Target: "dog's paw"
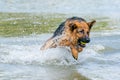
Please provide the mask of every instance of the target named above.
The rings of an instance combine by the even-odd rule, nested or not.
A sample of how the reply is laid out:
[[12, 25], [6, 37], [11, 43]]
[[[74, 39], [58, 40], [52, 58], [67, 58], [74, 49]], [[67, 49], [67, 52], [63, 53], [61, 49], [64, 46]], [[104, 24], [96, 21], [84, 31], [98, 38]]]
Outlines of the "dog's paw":
[[75, 57], [74, 55], [72, 55], [75, 60], [79, 59], [77, 58], [79, 57]]

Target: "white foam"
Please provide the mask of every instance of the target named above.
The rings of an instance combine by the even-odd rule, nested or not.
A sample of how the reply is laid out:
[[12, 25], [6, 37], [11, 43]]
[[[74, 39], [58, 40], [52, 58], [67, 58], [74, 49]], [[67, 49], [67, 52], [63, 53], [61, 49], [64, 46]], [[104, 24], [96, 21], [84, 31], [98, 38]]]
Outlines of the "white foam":
[[[0, 56], [0, 62], [7, 63], [12, 63], [27, 64], [34, 64], [38, 65], [45, 64], [56, 64], [60, 65], [65, 64], [70, 64], [69, 61], [71, 60], [75, 61], [74, 60], [71, 55], [71, 54], [68, 49], [61, 48], [49, 49], [44, 51], [40, 51], [40, 47], [39, 45], [27, 46], [10, 45], [3, 45], [5, 46], [1, 46], [2, 50], [7, 53], [7, 55], [3, 54]], [[6, 49], [8, 50], [5, 50]]]
[[73, 58], [71, 53], [69, 49], [67, 48], [62, 47], [54, 48], [49, 49], [44, 51], [40, 51], [40, 46], [38, 45], [33, 45], [27, 46], [21, 45], [23, 46], [17, 45], [1, 45], [1, 49], [0, 52], [3, 53], [7, 53], [7, 56], [6, 54], [2, 54], [0, 57], [0, 62], [5, 63], [12, 63], [27, 64], [31, 64], [40, 65], [45, 64], [60, 65], [69, 65], [76, 64], [80, 63], [78, 64], [82, 63], [83, 60], [87, 60], [87, 58], [92, 57], [94, 57], [94, 55], [98, 55], [97, 50], [99, 50], [100, 50], [101, 45], [99, 46], [98, 44], [98, 49], [95, 45], [96, 49], [96, 50], [92, 49], [89, 48], [91, 47], [84, 49], [84, 51], [83, 52], [79, 54], [79, 57], [77, 61]]
[[[84, 51], [80, 53], [77, 61], [73, 59], [71, 52], [68, 48], [62, 47], [53, 48], [43, 51], [40, 50], [40, 47], [44, 44], [41, 42], [45, 42], [51, 35], [52, 34], [41, 34], [43, 35], [39, 35], [33, 36], [35, 35], [30, 35], [29, 37], [11, 38], [1, 38], [1, 41], [4, 43], [0, 45], [1, 49], [0, 47], [0, 54], [1, 52], [0, 58], [0, 62], [5, 63], [11, 63], [28, 64], [33, 64], [37, 65], [48, 64], [61, 65], [65, 65], [80, 64], [83, 60], [81, 59], [88, 60], [86, 59], [95, 55], [98, 55], [98, 51], [104, 49], [104, 46], [100, 45], [101, 44], [96, 45], [92, 45], [88, 47], [87, 47], [83, 50]], [[37, 41], [41, 41], [40, 43]], [[37, 44], [38, 43], [40, 44]]]
[[[93, 60], [97, 60], [98, 62], [99, 58], [99, 51], [104, 50], [105, 48], [102, 44], [88, 45], [87, 46], [89, 47], [84, 48], [84, 50], [83, 51], [79, 53], [79, 56], [77, 61], [73, 59], [71, 52], [68, 48], [62, 47], [53, 48], [43, 51], [40, 50], [40, 48], [43, 44], [42, 42], [45, 42], [46, 39], [51, 36], [51, 34], [47, 35], [49, 34], [43, 34], [38, 36], [30, 35], [29, 37], [19, 38], [1, 38], [2, 40], [0, 41], [4, 42], [4, 43], [0, 45], [0, 62], [5, 63], [12, 63], [27, 64], [31, 64], [40, 65], [44, 64], [61, 65], [66, 65], [79, 64], [88, 62]], [[37, 45], [38, 41], [42, 41], [38, 44]], [[34, 42], [36, 42], [37, 40], [37, 43]]]

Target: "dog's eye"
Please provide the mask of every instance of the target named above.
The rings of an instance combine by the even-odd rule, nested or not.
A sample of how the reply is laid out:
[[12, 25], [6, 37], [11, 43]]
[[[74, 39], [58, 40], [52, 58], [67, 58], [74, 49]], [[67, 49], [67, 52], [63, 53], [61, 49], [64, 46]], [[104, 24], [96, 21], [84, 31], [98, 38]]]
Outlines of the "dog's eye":
[[89, 34], [89, 32], [86, 33]]
[[84, 34], [84, 30], [80, 30], [79, 32], [83, 34]]

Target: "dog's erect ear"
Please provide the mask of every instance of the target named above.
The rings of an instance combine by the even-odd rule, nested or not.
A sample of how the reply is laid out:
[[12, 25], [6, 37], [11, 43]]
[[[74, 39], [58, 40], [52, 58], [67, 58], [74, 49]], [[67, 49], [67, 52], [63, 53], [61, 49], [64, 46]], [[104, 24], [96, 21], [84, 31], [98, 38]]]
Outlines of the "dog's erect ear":
[[92, 27], [96, 22], [96, 20], [94, 20], [92, 21], [87, 23], [90, 29], [92, 28]]
[[77, 28], [76, 24], [72, 23], [70, 23], [69, 26], [71, 31], [75, 31], [73, 30]]

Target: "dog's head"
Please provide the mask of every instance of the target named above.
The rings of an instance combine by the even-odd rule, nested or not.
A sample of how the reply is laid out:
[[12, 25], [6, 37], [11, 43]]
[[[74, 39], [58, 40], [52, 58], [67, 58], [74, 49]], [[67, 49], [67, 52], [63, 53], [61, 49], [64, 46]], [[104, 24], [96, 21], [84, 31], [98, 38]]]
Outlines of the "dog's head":
[[77, 40], [77, 44], [82, 47], [83, 47], [87, 46], [85, 44], [90, 42], [90, 38], [89, 37], [90, 31], [93, 25], [96, 21], [94, 20], [90, 22], [86, 22], [84, 19], [76, 17], [72, 17], [74, 18], [70, 18], [69, 21], [69, 28], [72, 34], [74, 34], [74, 36], [75, 36]]

